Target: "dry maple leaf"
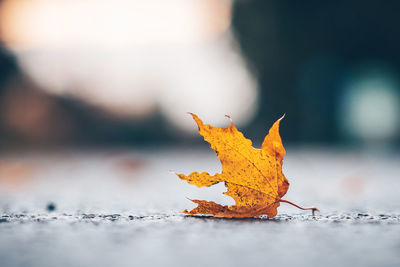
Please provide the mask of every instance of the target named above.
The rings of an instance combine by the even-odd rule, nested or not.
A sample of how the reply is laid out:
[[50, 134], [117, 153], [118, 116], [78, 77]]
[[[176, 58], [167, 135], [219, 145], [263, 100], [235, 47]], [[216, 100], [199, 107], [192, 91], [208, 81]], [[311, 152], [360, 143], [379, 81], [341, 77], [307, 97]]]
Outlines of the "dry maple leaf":
[[230, 126], [223, 128], [206, 125], [194, 114], [190, 113], [197, 124], [199, 128], [199, 132], [209, 144], [216, 153], [222, 164], [222, 173], [213, 175], [206, 172], [199, 173], [194, 172], [187, 176], [183, 174], [177, 174], [179, 178], [199, 187], [206, 186], [208, 187], [220, 182], [224, 182], [228, 190], [224, 193], [235, 200], [236, 205], [230, 206], [223, 206], [212, 201], [198, 200], [191, 200], [199, 205], [191, 211], [186, 210], [183, 212], [190, 215], [203, 214], [213, 215], [214, 217], [233, 218], [238, 218], [253, 217], [262, 215], [266, 215], [271, 218], [277, 215], [277, 208], [282, 201], [293, 205], [301, 209], [309, 209], [313, 211], [319, 210], [315, 207], [303, 208], [282, 198], [286, 193], [290, 184], [282, 172], [282, 165], [285, 152], [279, 133], [279, 124], [283, 117], [276, 121], [265, 138], [261, 148], [257, 149], [252, 146], [251, 140], [245, 138], [242, 133], [238, 131], [231, 120]]

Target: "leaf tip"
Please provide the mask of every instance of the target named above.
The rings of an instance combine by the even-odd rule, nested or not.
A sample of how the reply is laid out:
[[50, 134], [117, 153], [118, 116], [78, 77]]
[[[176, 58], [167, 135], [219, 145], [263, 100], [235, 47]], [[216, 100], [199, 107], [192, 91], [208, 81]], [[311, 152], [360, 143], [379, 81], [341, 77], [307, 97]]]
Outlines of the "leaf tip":
[[225, 115], [225, 117], [229, 119], [231, 123], [231, 125], [234, 125], [234, 123], [230, 115]]
[[197, 117], [198, 119], [197, 115], [191, 112], [187, 112], [187, 114], [191, 115], [194, 120], [196, 120]]
[[187, 197], [186, 196], [187, 199], [195, 203], [196, 203], [195, 200], [191, 199]]

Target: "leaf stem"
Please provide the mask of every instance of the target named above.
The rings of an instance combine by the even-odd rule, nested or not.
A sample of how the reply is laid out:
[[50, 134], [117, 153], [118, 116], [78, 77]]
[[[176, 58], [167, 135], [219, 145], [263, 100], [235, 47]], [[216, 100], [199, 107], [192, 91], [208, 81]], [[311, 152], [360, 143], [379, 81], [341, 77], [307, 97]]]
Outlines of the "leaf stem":
[[315, 211], [319, 211], [319, 209], [313, 206], [311, 207], [302, 207], [298, 205], [287, 200], [281, 199], [280, 198], [280, 202], [282, 202], [290, 204], [300, 209], [305, 210], [311, 210], [312, 212], [313, 217], [315, 212]]

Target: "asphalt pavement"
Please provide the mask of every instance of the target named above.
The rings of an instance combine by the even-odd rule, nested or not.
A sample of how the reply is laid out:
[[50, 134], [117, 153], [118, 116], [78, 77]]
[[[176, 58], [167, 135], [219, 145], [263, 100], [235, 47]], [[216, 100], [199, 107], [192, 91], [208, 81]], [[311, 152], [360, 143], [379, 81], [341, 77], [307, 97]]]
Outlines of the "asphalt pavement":
[[290, 183], [290, 190], [284, 198], [300, 205], [317, 207], [322, 211], [313, 216], [309, 213], [282, 203], [275, 218], [229, 219], [184, 216], [181, 211], [195, 207], [187, 198], [212, 200], [224, 204], [233, 204], [233, 200], [221, 193], [225, 191], [223, 183], [208, 188], [198, 188], [178, 179], [170, 170], [187, 174], [194, 171], [220, 172], [220, 166], [215, 154], [205, 148], [193, 149], [188, 148], [75, 150], [62, 151], [1, 153], [0, 158], [0, 266], [273, 266], [400, 266], [400, 155], [395, 153], [371, 152], [356, 152], [349, 150], [289, 148], [284, 163], [284, 172]]

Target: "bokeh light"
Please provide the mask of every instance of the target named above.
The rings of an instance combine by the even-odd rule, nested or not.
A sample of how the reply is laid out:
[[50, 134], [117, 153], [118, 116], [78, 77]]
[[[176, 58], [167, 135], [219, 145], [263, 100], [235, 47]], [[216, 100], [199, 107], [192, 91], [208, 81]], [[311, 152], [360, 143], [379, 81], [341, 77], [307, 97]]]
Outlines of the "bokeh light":
[[232, 12], [231, 1], [225, 0], [189, 0], [147, 1], [135, 0], [131, 1], [117, 0], [88, 1], [42, 0], [9, 0], [3, 2], [0, 9], [2, 39], [7, 46], [16, 56], [23, 71], [37, 83], [39, 87], [49, 93], [64, 96], [72, 96], [122, 117], [145, 118], [158, 112], [174, 125], [193, 132], [193, 124], [183, 116], [189, 111], [197, 113], [216, 124], [224, 124], [224, 114], [229, 113], [239, 125], [251, 121], [257, 109], [257, 85], [237, 47], [235, 39], [230, 28]]
[[344, 95], [338, 117], [340, 122], [342, 133], [346, 136], [357, 141], [365, 142], [365, 144], [375, 146], [390, 145], [399, 132], [400, 118], [400, 99], [398, 93], [399, 89], [399, 85], [391, 69], [378, 64], [367, 64], [353, 75], [349, 81], [344, 85]]

